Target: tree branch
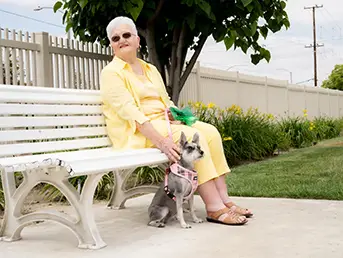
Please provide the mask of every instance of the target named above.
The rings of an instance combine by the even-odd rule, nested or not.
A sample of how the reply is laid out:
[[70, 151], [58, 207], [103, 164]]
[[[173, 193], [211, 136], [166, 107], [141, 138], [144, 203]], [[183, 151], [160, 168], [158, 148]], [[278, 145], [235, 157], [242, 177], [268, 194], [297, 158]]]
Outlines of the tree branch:
[[151, 25], [149, 25], [147, 29], [147, 35], [146, 39], [148, 48], [148, 53], [150, 61], [155, 65], [159, 72], [163, 71], [162, 70], [161, 64], [159, 60], [157, 52], [156, 45], [155, 29], [153, 24]]
[[165, 0], [160, 0], [156, 10], [153, 16], [148, 20], [148, 24], [151, 23], [152, 23], [156, 20], [158, 16], [161, 12], [163, 6], [165, 2]]
[[175, 100], [177, 102], [180, 91], [180, 81], [182, 67], [181, 66], [182, 56], [182, 52], [184, 45], [186, 31], [186, 27], [184, 23], [183, 23], [177, 47], [176, 56], [177, 64], [176, 62], [176, 67], [173, 77], [174, 75], [173, 88], [173, 100]]
[[179, 28], [175, 28], [173, 34], [172, 48], [171, 57], [171, 63], [169, 71], [169, 86], [172, 87], [173, 87], [174, 77], [174, 73], [176, 68], [177, 50], [178, 42], [180, 35], [180, 30]]
[[156, 10], [154, 14], [147, 22], [147, 27], [146, 31], [145, 36], [144, 36], [147, 42], [148, 48], [148, 53], [150, 61], [154, 64], [159, 71], [159, 72], [163, 74], [163, 68], [160, 61], [159, 60], [156, 47], [155, 26], [155, 22], [158, 17], [160, 14], [163, 6], [165, 2], [165, 0], [160, 0]]
[[207, 34], [202, 34], [199, 41], [198, 46], [195, 51], [193, 55], [190, 60], [190, 61], [181, 77], [180, 82], [180, 88], [179, 90], [181, 91], [189, 75], [192, 70], [197, 59], [209, 35]]

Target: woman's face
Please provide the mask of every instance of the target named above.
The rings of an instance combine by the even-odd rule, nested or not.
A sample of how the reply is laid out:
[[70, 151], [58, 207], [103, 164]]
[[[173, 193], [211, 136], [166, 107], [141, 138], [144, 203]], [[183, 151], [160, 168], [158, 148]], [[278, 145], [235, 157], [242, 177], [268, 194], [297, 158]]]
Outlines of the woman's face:
[[134, 33], [130, 25], [123, 24], [115, 28], [112, 32], [111, 41], [111, 45], [113, 49], [115, 55], [122, 59], [129, 58], [133, 56], [134, 54], [136, 57], [137, 50], [139, 47], [140, 40], [139, 36]]

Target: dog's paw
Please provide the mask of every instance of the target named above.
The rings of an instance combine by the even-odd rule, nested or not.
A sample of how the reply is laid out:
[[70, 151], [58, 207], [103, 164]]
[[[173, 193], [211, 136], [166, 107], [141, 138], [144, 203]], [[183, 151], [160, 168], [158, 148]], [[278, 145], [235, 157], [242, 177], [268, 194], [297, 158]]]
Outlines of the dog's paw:
[[164, 228], [165, 227], [165, 223], [158, 221], [151, 221], [148, 223], [148, 227], [149, 226], [160, 228]]
[[181, 227], [185, 229], [190, 229], [191, 227], [191, 225], [184, 223], [186, 224], [182, 224]]
[[205, 222], [201, 219], [197, 218], [192, 221], [195, 223], [201, 223]]
[[161, 222], [156, 225], [158, 228], [164, 228], [165, 226], [165, 224]]

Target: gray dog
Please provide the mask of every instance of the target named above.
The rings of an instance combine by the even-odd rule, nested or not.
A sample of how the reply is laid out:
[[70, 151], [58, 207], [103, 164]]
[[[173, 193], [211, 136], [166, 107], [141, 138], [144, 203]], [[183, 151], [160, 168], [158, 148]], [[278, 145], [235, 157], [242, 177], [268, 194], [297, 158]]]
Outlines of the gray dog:
[[197, 187], [197, 174], [194, 170], [194, 162], [203, 157], [204, 153], [199, 146], [199, 135], [196, 133], [193, 137], [192, 142], [188, 142], [184, 133], [181, 132], [180, 144], [181, 158], [179, 162], [172, 165], [168, 168], [165, 182], [162, 183], [161, 186], [156, 193], [149, 207], [148, 211], [150, 220], [148, 224], [149, 226], [164, 227], [168, 220], [177, 216], [182, 228], [190, 228], [192, 227], [185, 222], [183, 214], [183, 203], [188, 200], [189, 208], [194, 223], [201, 223], [204, 221], [196, 217], [194, 210], [194, 198], [193, 194]]

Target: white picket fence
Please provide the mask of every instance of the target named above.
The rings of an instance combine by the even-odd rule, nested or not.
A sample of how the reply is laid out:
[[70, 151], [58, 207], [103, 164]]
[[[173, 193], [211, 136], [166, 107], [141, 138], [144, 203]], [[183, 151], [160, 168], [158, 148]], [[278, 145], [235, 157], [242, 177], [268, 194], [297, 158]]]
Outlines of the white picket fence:
[[112, 53], [110, 47], [102, 47], [98, 44], [86, 43], [52, 36], [45, 32], [31, 33], [6, 29], [0, 30], [0, 68], [0, 84], [27, 85], [48, 86], [56, 88], [99, 89], [99, 75], [104, 66], [111, 60]]

